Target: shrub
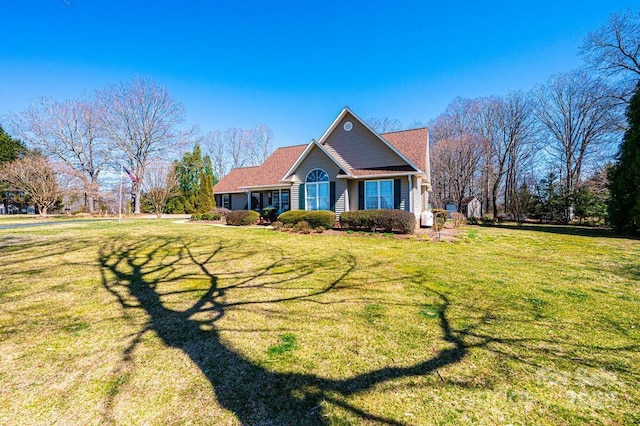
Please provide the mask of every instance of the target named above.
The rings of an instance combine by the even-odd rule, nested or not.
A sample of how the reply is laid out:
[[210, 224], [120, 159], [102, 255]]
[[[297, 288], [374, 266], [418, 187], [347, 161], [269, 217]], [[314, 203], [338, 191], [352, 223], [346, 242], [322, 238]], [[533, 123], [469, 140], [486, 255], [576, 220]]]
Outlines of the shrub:
[[434, 219], [432, 228], [435, 233], [437, 239], [440, 239], [442, 229], [443, 229], [447, 219], [448, 211], [444, 209], [433, 209]]
[[459, 227], [467, 224], [467, 221], [463, 213], [455, 212], [451, 215], [452, 219], [454, 228], [459, 228]]
[[393, 231], [404, 234], [413, 233], [415, 229], [415, 215], [412, 213], [401, 210], [378, 209], [380, 210], [362, 210], [351, 212], [346, 212], [341, 215], [340, 221], [341, 227], [352, 230], [371, 231], [371, 232], [380, 231], [388, 233]]
[[281, 230], [283, 227], [283, 223], [279, 221], [274, 221], [276, 222], [272, 222], [272, 224], [271, 224], [274, 230]]
[[488, 216], [484, 216], [482, 219], [482, 224], [485, 225], [493, 225], [495, 224], [495, 220], [492, 218]]
[[446, 219], [449, 215], [449, 210], [437, 208], [434, 208], [432, 211], [434, 215], [434, 217], [437, 215], [441, 215], [445, 217]]
[[306, 221], [299, 221], [294, 225], [294, 229], [299, 232], [305, 234], [311, 233], [310, 232], [311, 228], [308, 222]]
[[191, 216], [191, 220], [198, 221], [202, 219], [202, 215], [200, 214], [192, 214]]
[[[282, 226], [282, 230], [287, 231], [289, 231], [293, 229], [293, 224], [291, 223], [284, 223]], [[282, 223], [281, 221], [280, 223]]]
[[213, 220], [213, 215], [210, 213], [203, 213], [202, 216], [202, 220]]
[[278, 216], [278, 212], [276, 207], [270, 206], [266, 206], [268, 207], [264, 207], [261, 211], [260, 214], [262, 218], [269, 222], [273, 222], [277, 220]]
[[326, 230], [325, 227], [321, 226], [314, 228], [314, 231], [318, 233], [322, 233]]
[[302, 221], [307, 222], [309, 227], [314, 228], [321, 226], [326, 229], [330, 229], [334, 227], [336, 219], [335, 212], [323, 210], [311, 211], [298, 210], [296, 211], [288, 211], [281, 214], [277, 219], [285, 224], [290, 223], [294, 225]]
[[475, 217], [471, 217], [467, 218], [467, 224], [472, 225], [478, 225], [479, 223], [479, 219]]
[[214, 216], [217, 214], [221, 216], [219, 217], [226, 217], [227, 214], [231, 212], [231, 210], [224, 208], [215, 208], [213, 211]]
[[215, 212], [213, 213], [211, 213], [212, 220], [220, 220], [222, 216], [221, 213]]
[[238, 210], [229, 212], [226, 217], [228, 225], [240, 226], [244, 226], [256, 224], [259, 220], [260, 216], [258, 212], [246, 210]]

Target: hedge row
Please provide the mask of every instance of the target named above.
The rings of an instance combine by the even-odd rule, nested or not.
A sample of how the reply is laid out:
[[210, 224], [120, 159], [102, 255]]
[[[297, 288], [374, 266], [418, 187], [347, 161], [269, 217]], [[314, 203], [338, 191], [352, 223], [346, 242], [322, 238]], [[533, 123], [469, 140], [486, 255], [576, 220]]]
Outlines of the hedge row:
[[346, 229], [372, 231], [395, 232], [406, 234], [415, 232], [416, 219], [414, 214], [403, 210], [399, 210], [377, 209], [378, 210], [362, 210], [342, 213], [340, 219], [341, 227]]
[[226, 216], [226, 223], [229, 225], [240, 226], [244, 226], [256, 224], [259, 221], [260, 215], [257, 211], [241, 210], [237, 210], [235, 211], [230, 211]]
[[326, 229], [330, 229], [334, 227], [336, 220], [336, 216], [334, 212], [325, 210], [310, 211], [300, 210], [291, 210], [283, 213], [278, 216], [278, 220], [284, 224], [290, 224], [294, 225], [305, 220], [307, 222], [309, 227], [314, 228], [322, 227]]
[[201, 220], [220, 220], [221, 218], [221, 214], [216, 212], [212, 213], [200, 213], [192, 214], [191, 216], [191, 220], [196, 220], [194, 221]]

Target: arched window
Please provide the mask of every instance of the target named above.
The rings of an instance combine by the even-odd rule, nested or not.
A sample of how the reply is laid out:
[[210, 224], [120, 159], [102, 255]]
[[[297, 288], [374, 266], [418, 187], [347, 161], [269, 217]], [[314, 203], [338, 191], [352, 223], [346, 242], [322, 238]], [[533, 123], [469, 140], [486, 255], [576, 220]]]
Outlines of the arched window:
[[307, 176], [305, 181], [306, 185], [306, 210], [330, 210], [330, 199], [329, 176], [323, 169], [313, 169]]

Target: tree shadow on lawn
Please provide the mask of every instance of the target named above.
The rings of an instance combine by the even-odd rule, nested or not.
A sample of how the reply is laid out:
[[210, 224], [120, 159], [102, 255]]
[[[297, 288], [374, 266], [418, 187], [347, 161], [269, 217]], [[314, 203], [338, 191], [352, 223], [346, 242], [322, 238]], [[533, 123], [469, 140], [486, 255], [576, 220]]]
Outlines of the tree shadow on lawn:
[[529, 231], [549, 233], [561, 235], [568, 235], [599, 238], [614, 238], [634, 240], [640, 240], [638, 237], [628, 236], [615, 233], [612, 229], [577, 225], [564, 225], [546, 224], [526, 223], [520, 226], [514, 223], [501, 223], [496, 225], [478, 225], [485, 227], [492, 227], [508, 229]]
[[[214, 269], [233, 255], [236, 259], [255, 255], [238, 248], [226, 246], [221, 240], [206, 257], [194, 255], [188, 243], [181, 243], [177, 252], [170, 256], [163, 253], [176, 244], [175, 240], [148, 239], [137, 243], [116, 243], [101, 247], [99, 260], [101, 265], [103, 285], [119, 302], [125, 310], [144, 309], [149, 318], [146, 324], [123, 354], [123, 362], [129, 362], [136, 346], [147, 331], [153, 331], [167, 346], [181, 349], [198, 367], [208, 379], [221, 406], [234, 413], [241, 424], [271, 424], [320, 425], [328, 424], [320, 404], [329, 403], [341, 407], [361, 419], [382, 424], [399, 425], [404, 423], [368, 412], [345, 401], [344, 397], [369, 390], [381, 383], [404, 377], [426, 375], [438, 368], [458, 362], [465, 357], [466, 347], [458, 336], [452, 332], [446, 314], [448, 299], [442, 295], [438, 316], [444, 340], [451, 344], [433, 357], [410, 367], [386, 367], [341, 380], [333, 380], [310, 374], [284, 373], [271, 371], [242, 355], [221, 338], [220, 331], [215, 326], [228, 312], [254, 305], [269, 305], [294, 302], [315, 302], [326, 293], [339, 291], [342, 281], [357, 268], [355, 259], [347, 254], [318, 263], [303, 260], [293, 272], [279, 277], [276, 269], [287, 260], [281, 252], [270, 264], [237, 276], [235, 283], [222, 286]], [[173, 309], [162, 299], [171, 293], [162, 293], [161, 285], [172, 281], [193, 278], [195, 274], [180, 274], [186, 261], [198, 267], [200, 277], [206, 277], [209, 283], [205, 293], [188, 308], [181, 310]], [[315, 269], [340, 268], [334, 271], [337, 277], [314, 287], [300, 288], [298, 280], [312, 277]], [[265, 289], [263, 299], [235, 299], [233, 293], [249, 289]], [[107, 420], [111, 420], [114, 394], [107, 403]], [[269, 298], [274, 288], [286, 296]]]
[[[242, 425], [326, 425], [329, 421], [323, 414], [322, 404], [332, 404], [367, 422], [400, 426], [405, 423], [369, 412], [346, 401], [349, 396], [369, 391], [379, 385], [403, 378], [427, 375], [443, 367], [461, 362], [472, 348], [482, 348], [499, 356], [536, 367], [567, 361], [594, 368], [607, 368], [606, 354], [634, 353], [640, 349], [640, 345], [609, 347], [571, 343], [562, 338], [501, 336], [488, 323], [500, 321], [510, 324], [544, 322], [545, 318], [526, 318], [536, 312], [519, 312], [511, 318], [480, 309], [472, 305], [456, 307], [464, 313], [455, 320], [468, 325], [457, 330], [450, 323], [450, 302], [447, 296], [428, 288], [428, 277], [420, 275], [393, 278], [424, 285], [425, 294], [437, 299], [435, 316], [441, 330], [445, 348], [421, 362], [406, 367], [388, 366], [343, 379], [330, 379], [311, 374], [274, 372], [243, 355], [222, 338], [218, 322], [233, 311], [273, 310], [274, 305], [310, 302], [321, 304], [339, 303], [324, 298], [345, 288], [344, 281], [358, 269], [356, 259], [346, 252], [319, 261], [304, 259], [288, 259], [274, 248], [268, 255], [245, 249], [241, 245], [218, 241], [207, 255], [195, 254], [190, 247], [191, 242], [172, 239], [149, 238], [138, 242], [115, 242], [101, 246], [99, 257], [103, 286], [118, 300], [124, 311], [142, 309], [148, 316], [147, 322], [123, 353], [123, 364], [130, 363], [132, 354], [146, 332], [153, 331], [167, 346], [182, 350], [207, 378], [220, 405], [234, 414]], [[173, 309], [166, 297], [187, 292], [204, 293], [185, 309]], [[205, 279], [208, 285], [195, 290], [161, 291], [164, 285], [177, 281]], [[257, 257], [268, 260], [261, 266], [252, 266], [250, 271], [225, 272], [224, 265], [231, 261], [246, 261], [246, 265], [253, 265]], [[618, 372], [637, 378], [634, 366], [618, 366]], [[117, 390], [107, 400], [106, 420], [113, 420], [111, 411]], [[466, 382], [451, 378], [448, 382], [462, 386]], [[323, 282], [317, 282], [318, 271], [325, 271]], [[314, 284], [301, 286], [301, 280]], [[255, 293], [264, 295], [255, 300]]]

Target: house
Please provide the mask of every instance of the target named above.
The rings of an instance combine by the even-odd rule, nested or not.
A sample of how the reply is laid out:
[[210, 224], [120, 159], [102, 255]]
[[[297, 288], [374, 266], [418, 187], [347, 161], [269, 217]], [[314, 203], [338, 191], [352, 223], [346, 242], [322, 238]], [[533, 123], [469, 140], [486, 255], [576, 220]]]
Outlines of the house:
[[246, 209], [258, 209], [270, 206], [278, 208], [279, 212], [290, 210], [333, 210], [339, 216], [342, 212], [369, 209], [400, 209], [413, 212], [418, 219], [421, 213], [428, 209], [431, 189], [429, 157], [429, 138], [428, 129], [424, 128], [379, 134], [373, 130], [346, 106], [331, 124], [319, 140], [312, 140], [308, 144], [278, 148], [261, 166], [236, 168], [215, 185], [214, 190], [217, 205], [231, 210]]

